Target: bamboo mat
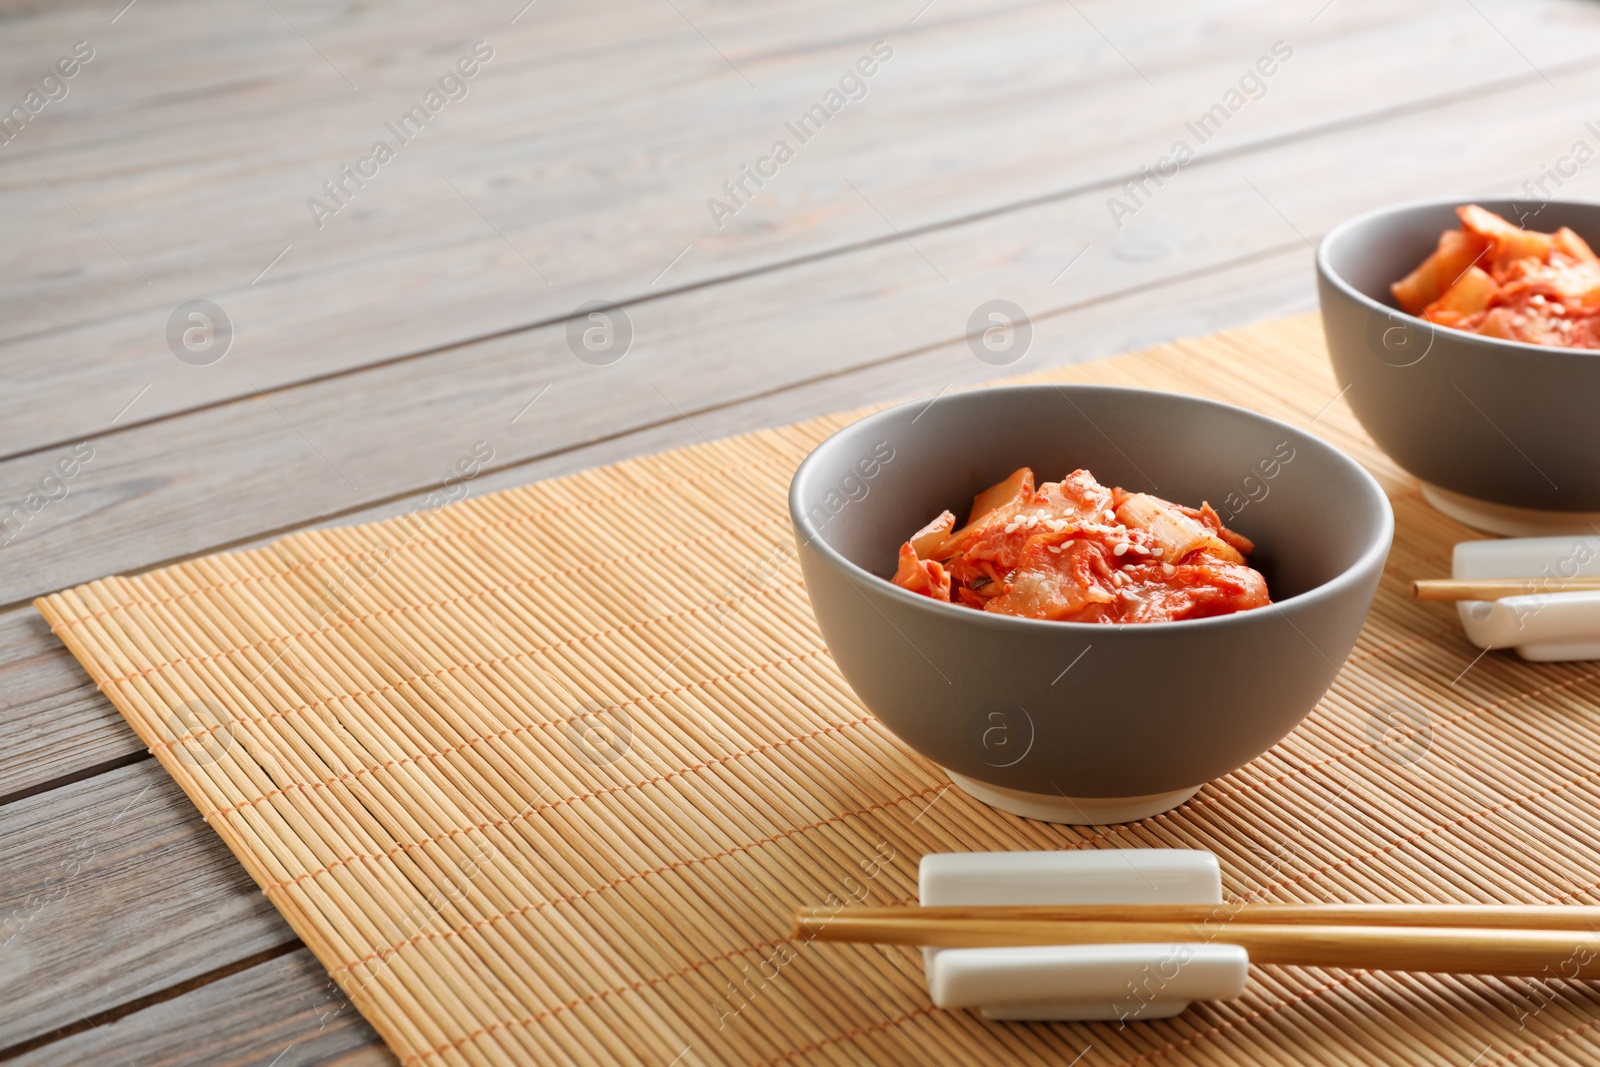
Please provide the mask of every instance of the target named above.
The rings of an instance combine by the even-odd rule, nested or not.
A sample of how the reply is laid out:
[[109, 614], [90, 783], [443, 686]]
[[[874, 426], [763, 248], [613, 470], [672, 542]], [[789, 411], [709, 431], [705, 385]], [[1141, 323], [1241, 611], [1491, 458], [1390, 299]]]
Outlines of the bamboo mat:
[[791, 471], [817, 441], [855, 416], [842, 415], [639, 459], [361, 527], [301, 532], [265, 547], [91, 583], [36, 602], [41, 612], [404, 1064], [555, 1063], [1148, 1063], [1591, 1063], [1600, 1060], [1600, 997], [1586, 984], [1255, 968], [1244, 1000], [1196, 1005], [1172, 1021], [1113, 1024], [1000, 1024], [931, 1008], [914, 951], [785, 941], [789, 911], [805, 902], [909, 902], [925, 851], [1185, 845], [1218, 853], [1230, 900], [1599, 901], [1600, 665], [1524, 663], [1502, 652], [1475, 659], [1447, 605], [1412, 603], [1402, 592], [1411, 577], [1444, 575], [1451, 543], [1471, 535], [1433, 511], [1355, 425], [1327, 365], [1316, 318], [1304, 316], [1047, 374], [1051, 380], [1136, 384], [1218, 397], [1312, 428], [1365, 462], [1393, 494], [1399, 527], [1388, 573], [1360, 642], [1325, 701], [1284, 743], [1171, 813], [1123, 827], [1069, 828], [1021, 820], [980, 807], [887, 733], [853, 698], [819, 640], [793, 558], [785, 498]]

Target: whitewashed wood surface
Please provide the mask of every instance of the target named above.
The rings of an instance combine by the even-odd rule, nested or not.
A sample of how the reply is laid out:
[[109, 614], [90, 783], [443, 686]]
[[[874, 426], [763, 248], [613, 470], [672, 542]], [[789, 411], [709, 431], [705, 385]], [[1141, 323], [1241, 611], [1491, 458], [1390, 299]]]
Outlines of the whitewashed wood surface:
[[[1314, 307], [1310, 245], [1339, 219], [1388, 202], [1437, 194], [1517, 194], [1600, 121], [1600, 6], [1581, 0], [1015, 0], [758, 0], [481, 0], [444, 4], [165, 0], [54, 4], [0, 2], [0, 108], [24, 107], [0, 149], [0, 828], [0, 1058], [27, 1064], [382, 1064], [389, 1056], [27, 604], [33, 596], [111, 572], [135, 570], [308, 527], [395, 514], [429, 494], [480, 439], [495, 449], [475, 492], [877, 400], [909, 397]], [[972, 311], [995, 297], [1016, 302], [1032, 320], [1031, 347], [1005, 368], [979, 361], [967, 338]], [[597, 299], [621, 305], [634, 339], [620, 362], [596, 367], [573, 354], [567, 320]], [[226, 356], [173, 353], [167, 323], [194, 299], [220, 306], [234, 331]], [[412, 139], [403, 144], [388, 128], [464, 57], [486, 56]], [[1202, 143], [1191, 126], [1277, 47], [1270, 78]], [[307, 204], [382, 139], [395, 151], [330, 213]], [[1182, 140], [1195, 159], [1135, 201], [1124, 188]], [[735, 202], [724, 189], [782, 140], [793, 154]], [[838, 109], [804, 144], [788, 126], [819, 101]], [[1600, 193], [1596, 163], [1564, 181], [1563, 197]], [[75, 48], [93, 57], [62, 81], [40, 79]], [[68, 480], [51, 473], [85, 447], [93, 454]], [[873, 73], [828, 96], [865, 56]]]

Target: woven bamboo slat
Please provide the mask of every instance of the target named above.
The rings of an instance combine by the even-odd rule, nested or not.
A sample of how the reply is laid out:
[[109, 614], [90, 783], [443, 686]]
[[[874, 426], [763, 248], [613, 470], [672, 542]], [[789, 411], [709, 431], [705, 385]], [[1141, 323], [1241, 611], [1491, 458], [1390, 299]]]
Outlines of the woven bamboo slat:
[[1399, 527], [1388, 573], [1356, 650], [1320, 707], [1286, 741], [1169, 814], [1122, 827], [1070, 828], [1023, 821], [979, 806], [887, 733], [851, 696], [819, 639], [792, 556], [784, 496], [791, 471], [814, 443], [855, 416], [841, 415], [656, 455], [360, 527], [300, 532], [266, 547], [89, 583], [37, 601], [42, 614], [404, 1064], [556, 1063], [1328, 1063], [1580, 1064], [1600, 1059], [1600, 997], [1581, 984], [1257, 967], [1242, 1001], [1199, 1005], [1172, 1021], [1117, 1024], [1003, 1024], [930, 1008], [917, 955], [906, 949], [787, 941], [793, 907], [818, 902], [885, 904], [912, 900], [919, 856], [932, 850], [1202, 846], [1220, 855], [1231, 901], [1597, 902], [1600, 665], [1523, 663], [1502, 652], [1476, 659], [1447, 606], [1410, 600], [1409, 581], [1446, 573], [1450, 545], [1471, 534], [1423, 505], [1412, 483], [1372, 446], [1337, 396], [1315, 318], [1303, 316], [1046, 374], [1050, 380], [1135, 384], [1217, 397], [1306, 425], [1364, 461], [1393, 495]]

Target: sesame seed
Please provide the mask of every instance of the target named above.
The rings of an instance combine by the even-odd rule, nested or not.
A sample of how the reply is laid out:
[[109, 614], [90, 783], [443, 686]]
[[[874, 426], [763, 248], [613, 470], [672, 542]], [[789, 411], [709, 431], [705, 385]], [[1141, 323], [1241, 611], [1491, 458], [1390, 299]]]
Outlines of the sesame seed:
[[1126, 554], [1130, 546], [1129, 542], [1119, 542], [1114, 546], [1113, 551], [1115, 556], [1120, 557]]
[[1169, 577], [1175, 574], [1177, 569], [1173, 564], [1164, 562], [1162, 565], [1162, 569], [1164, 574]]
[[1104, 511], [1103, 515], [1107, 523], [1113, 523], [1117, 520], [1114, 511], [1108, 509]]

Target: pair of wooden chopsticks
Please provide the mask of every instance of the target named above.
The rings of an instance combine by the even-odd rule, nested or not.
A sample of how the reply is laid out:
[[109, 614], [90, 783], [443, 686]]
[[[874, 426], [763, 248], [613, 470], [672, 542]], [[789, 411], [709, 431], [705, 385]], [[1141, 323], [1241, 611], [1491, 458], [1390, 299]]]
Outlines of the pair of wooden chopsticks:
[[1575, 978], [1600, 978], [1600, 907], [1535, 905], [1260, 904], [931, 907], [847, 907], [828, 914], [817, 908], [795, 910], [793, 935], [796, 939], [956, 947], [1205, 942], [1240, 945], [1255, 963], [1444, 973]]
[[1576, 577], [1557, 580], [1542, 578], [1458, 579], [1421, 579], [1412, 581], [1412, 596], [1420, 600], [1457, 601], [1488, 601], [1514, 596], [1549, 594], [1569, 592], [1600, 591], [1600, 577]]

